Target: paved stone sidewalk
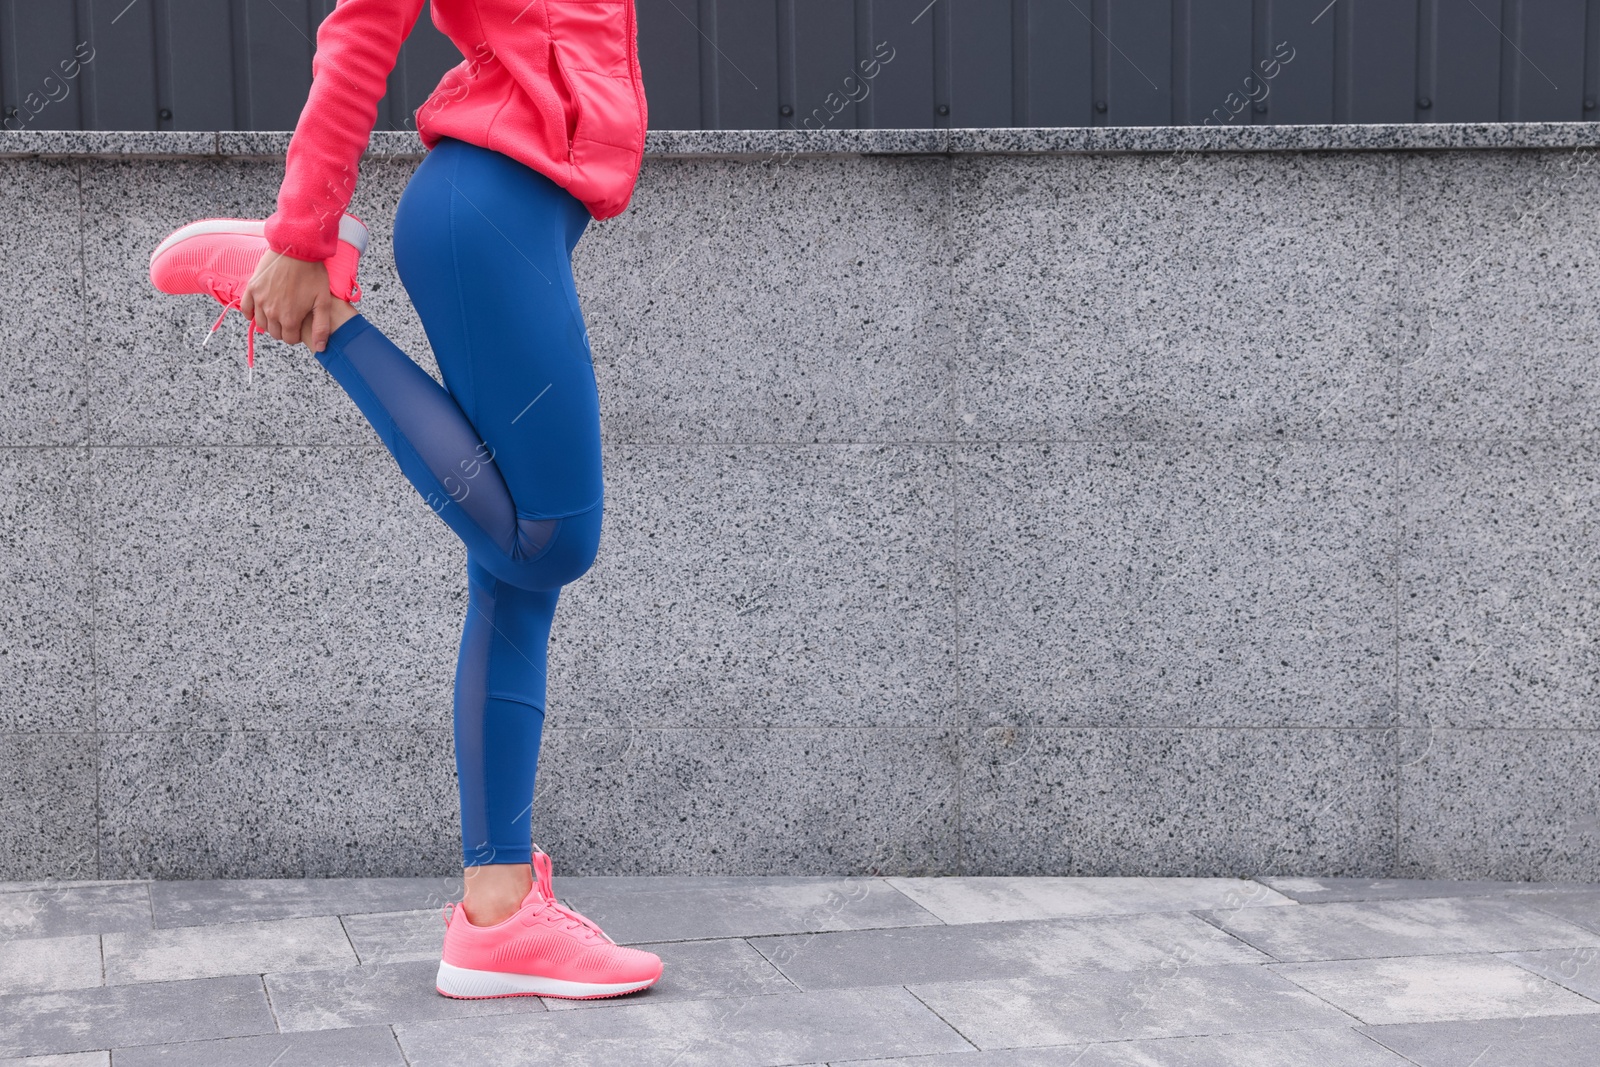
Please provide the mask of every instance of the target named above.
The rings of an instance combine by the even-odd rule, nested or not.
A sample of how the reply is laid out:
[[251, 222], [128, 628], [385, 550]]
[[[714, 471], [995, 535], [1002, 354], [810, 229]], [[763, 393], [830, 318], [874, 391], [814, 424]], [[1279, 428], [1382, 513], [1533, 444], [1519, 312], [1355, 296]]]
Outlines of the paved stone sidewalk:
[[1402, 1067], [1600, 1066], [1600, 885], [1282, 879], [830, 878], [557, 878], [557, 893], [620, 941], [647, 946], [667, 960], [663, 981], [647, 993], [606, 1001], [448, 1001], [431, 990], [450, 880], [398, 879], [204, 882], [0, 883], [0, 1063], [61, 1067], [396, 1065], [663, 1067], [872, 1064], [878, 1067]]

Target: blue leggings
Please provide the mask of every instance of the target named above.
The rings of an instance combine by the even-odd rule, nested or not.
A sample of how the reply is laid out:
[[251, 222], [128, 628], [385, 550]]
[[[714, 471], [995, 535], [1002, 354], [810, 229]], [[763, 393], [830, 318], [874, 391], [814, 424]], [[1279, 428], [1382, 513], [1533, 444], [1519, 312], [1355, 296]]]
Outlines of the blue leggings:
[[531, 861], [531, 804], [545, 708], [547, 646], [560, 589], [586, 572], [596, 556], [603, 510], [598, 394], [586, 333], [569, 260], [591, 217], [580, 201], [538, 172], [497, 152], [445, 138], [422, 160], [399, 201], [394, 230], [395, 258], [401, 279], [422, 321], [446, 386], [442, 388], [360, 314], [334, 330], [319, 360], [365, 415], [424, 501], [466, 543], [469, 600], [455, 678], [454, 723], [464, 866]]

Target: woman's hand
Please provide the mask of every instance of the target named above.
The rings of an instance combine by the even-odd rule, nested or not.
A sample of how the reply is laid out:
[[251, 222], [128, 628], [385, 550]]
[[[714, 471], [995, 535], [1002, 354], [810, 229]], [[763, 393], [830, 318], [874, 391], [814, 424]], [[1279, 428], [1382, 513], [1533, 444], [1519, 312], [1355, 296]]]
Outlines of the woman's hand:
[[331, 331], [331, 309], [334, 302], [325, 263], [285, 256], [268, 249], [263, 255], [242, 296], [239, 310], [261, 330], [288, 344], [306, 343], [313, 352], [322, 352]]

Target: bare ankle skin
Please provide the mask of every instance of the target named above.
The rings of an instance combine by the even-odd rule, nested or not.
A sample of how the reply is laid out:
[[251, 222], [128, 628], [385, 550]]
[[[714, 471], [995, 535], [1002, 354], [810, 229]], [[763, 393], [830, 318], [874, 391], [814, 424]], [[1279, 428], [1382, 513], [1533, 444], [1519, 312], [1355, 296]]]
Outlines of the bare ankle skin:
[[462, 904], [469, 922], [476, 926], [491, 926], [503, 921], [516, 912], [532, 886], [532, 869], [528, 863], [515, 864], [490, 864], [464, 868], [464, 898]]
[[331, 329], [336, 329], [358, 313], [347, 301], [335, 300], [331, 308], [330, 317]]

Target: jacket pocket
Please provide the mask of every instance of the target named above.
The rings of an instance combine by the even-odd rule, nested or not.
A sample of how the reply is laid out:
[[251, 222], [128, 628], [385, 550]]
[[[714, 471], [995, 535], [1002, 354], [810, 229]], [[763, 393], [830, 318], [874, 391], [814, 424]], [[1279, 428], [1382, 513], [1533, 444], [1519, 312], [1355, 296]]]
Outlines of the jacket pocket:
[[556, 42], [552, 37], [549, 46], [549, 64], [552, 84], [561, 100], [566, 122], [567, 147], [569, 161], [583, 123], [583, 109], [576, 85], [568, 73]]

